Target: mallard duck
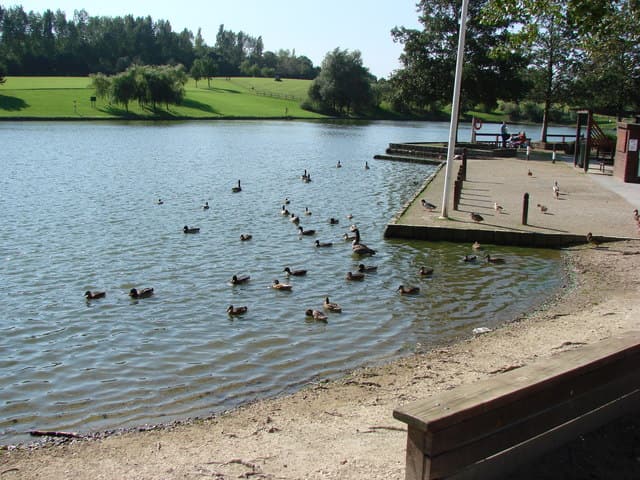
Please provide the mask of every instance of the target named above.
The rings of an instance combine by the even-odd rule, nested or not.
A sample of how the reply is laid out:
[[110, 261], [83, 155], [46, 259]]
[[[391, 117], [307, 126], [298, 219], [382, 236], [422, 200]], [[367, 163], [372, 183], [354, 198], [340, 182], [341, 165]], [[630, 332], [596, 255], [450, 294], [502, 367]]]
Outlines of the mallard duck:
[[293, 285], [280, 283], [278, 279], [274, 279], [273, 284], [272, 282], [271, 288], [279, 290], [288, 290], [286, 291], [292, 290], [292, 286]]
[[318, 310], [310, 309], [305, 310], [305, 315], [309, 317], [312, 317], [314, 320], [326, 322], [327, 320], [327, 316], [322, 312]]
[[96, 292], [86, 291], [84, 295], [88, 301], [89, 300], [104, 298], [106, 296], [106, 292], [102, 291]]
[[186, 224], [183, 228], [183, 232], [186, 234], [193, 234], [201, 232], [199, 227], [188, 227]]
[[591, 232], [588, 232], [586, 236], [587, 242], [595, 247], [597, 247], [600, 245], [600, 241], [599, 241], [593, 236]]
[[240, 179], [239, 181], [238, 179], [237, 186], [232, 187], [232, 191], [233, 193], [237, 193], [242, 191]]
[[232, 316], [245, 314], [248, 310], [248, 306], [243, 306], [235, 307], [231, 304], [226, 310], [228, 314]]
[[242, 284], [247, 282], [250, 280], [250, 276], [248, 275], [241, 276], [233, 275], [231, 279], [231, 284], [233, 285]]
[[323, 308], [331, 312], [340, 313], [342, 312], [342, 309], [340, 305], [336, 303], [332, 302], [330, 302], [328, 295], [324, 300], [323, 304]]
[[307, 208], [309, 207], [305, 207], [304, 215], [308, 216], [312, 215], [312, 212]]
[[491, 255], [487, 253], [485, 256], [487, 263], [500, 264], [504, 264], [505, 262], [506, 261], [502, 258], [497, 258], [491, 257]]
[[434, 270], [433, 268], [429, 267], [421, 266], [418, 273], [422, 276], [429, 276], [433, 274]]
[[143, 298], [147, 298], [153, 295], [154, 293], [154, 289], [152, 288], [144, 288], [140, 290], [138, 290], [135, 288], [131, 288], [129, 295], [132, 298], [136, 299]]
[[331, 242], [321, 242], [318, 240], [315, 241], [315, 246], [318, 247], [330, 247], [334, 244]]
[[352, 273], [350, 270], [346, 275], [346, 280], [351, 281], [359, 281], [364, 280], [365, 276], [363, 273], [359, 272]]
[[373, 265], [368, 266], [362, 263], [358, 265], [358, 271], [362, 273], [369, 273], [377, 271], [378, 267]]
[[482, 222], [484, 219], [481, 215], [475, 212], [471, 212], [470, 215], [471, 218], [474, 222], [479, 223], [477, 222]]
[[315, 235], [316, 231], [312, 229], [306, 230], [304, 230], [302, 226], [297, 227], [299, 231], [299, 235], [310, 236]]
[[208, 201], [204, 201], [206, 202], [202, 205], [202, 207], [204, 210], [208, 210], [210, 207], [208, 203]]
[[424, 199], [421, 199], [421, 205], [426, 209], [429, 211], [432, 211], [436, 209], [437, 208], [436, 205], [433, 204], [429, 202]]
[[405, 287], [404, 285], [400, 285], [397, 290], [401, 294], [403, 295], [408, 294], [416, 294], [420, 292], [420, 288], [416, 286], [414, 287]]
[[471, 262], [475, 262], [477, 260], [477, 256], [475, 255], [465, 255], [463, 258], [463, 262], [467, 262], [467, 263]]
[[252, 235], [250, 234], [241, 234], [240, 236], [240, 240], [243, 241], [247, 241], [252, 239]]
[[302, 269], [296, 270], [291, 271], [290, 267], [285, 267], [283, 271], [283, 272], [287, 273], [288, 276], [303, 276], [307, 274], [307, 270]]
[[331, 217], [329, 220], [329, 224], [333, 225], [338, 224], [339, 224], [339, 219]]

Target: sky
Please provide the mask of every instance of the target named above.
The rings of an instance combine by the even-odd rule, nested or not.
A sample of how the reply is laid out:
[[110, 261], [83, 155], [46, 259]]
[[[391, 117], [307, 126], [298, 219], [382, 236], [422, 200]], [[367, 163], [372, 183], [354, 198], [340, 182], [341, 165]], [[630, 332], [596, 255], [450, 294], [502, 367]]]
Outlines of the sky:
[[20, 1], [0, 0], [5, 8], [22, 4], [25, 11], [43, 12], [48, 9], [64, 11], [68, 19], [72, 19], [74, 10], [85, 9], [90, 16], [123, 16], [131, 13], [134, 17], [150, 15], [155, 20], [169, 20], [173, 30], [178, 32], [186, 28], [195, 34], [200, 27], [207, 45], [213, 46], [220, 23], [227, 29], [237, 33], [241, 31], [253, 37], [262, 36], [265, 51], [294, 50], [296, 55], [309, 57], [315, 66], [320, 66], [325, 55], [336, 48], [352, 51], [359, 50], [365, 67], [378, 78], [386, 78], [395, 70], [401, 67], [398, 59], [403, 49], [402, 45], [393, 42], [390, 32], [394, 26], [421, 29], [415, 5], [416, 0], [190, 0], [184, 2], [149, 0], [26, 0]]

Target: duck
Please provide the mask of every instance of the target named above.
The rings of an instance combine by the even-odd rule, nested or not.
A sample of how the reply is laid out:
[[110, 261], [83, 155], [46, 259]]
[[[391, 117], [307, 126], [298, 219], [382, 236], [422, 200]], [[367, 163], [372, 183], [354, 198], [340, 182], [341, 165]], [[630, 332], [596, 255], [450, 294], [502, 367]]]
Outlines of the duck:
[[292, 212], [290, 215], [290, 221], [296, 225], [298, 225], [300, 221], [299, 217]]
[[318, 240], [315, 241], [315, 246], [318, 247], [330, 247], [334, 244], [331, 242], [321, 242]]
[[94, 292], [87, 290], [84, 294], [87, 300], [91, 300], [104, 298], [106, 296], [106, 292], [102, 291]]
[[353, 219], [353, 214], [350, 213], [346, 215], [346, 218], [350, 220]]
[[533, 173], [529, 168], [527, 174], [529, 176], [533, 176]]
[[183, 228], [183, 232], [186, 234], [193, 234], [201, 232], [199, 227], [188, 227], [186, 224]]
[[131, 288], [129, 295], [132, 298], [136, 299], [143, 298], [147, 298], [153, 295], [154, 293], [154, 289], [152, 288], [144, 288], [140, 290], [138, 290], [135, 288]]
[[232, 191], [233, 193], [237, 193], [242, 191], [240, 179], [239, 181], [238, 179], [237, 186], [232, 187]]
[[503, 207], [496, 202], [494, 202], [494, 210], [499, 213], [503, 213]]
[[421, 199], [421, 205], [426, 209], [429, 211], [433, 211], [437, 208], [436, 205], [433, 204], [424, 199]]
[[463, 258], [463, 262], [470, 263], [470, 262], [474, 262], [477, 260], [477, 256], [475, 255], [465, 255]]
[[285, 267], [283, 271], [283, 272], [287, 273], [288, 276], [304, 276], [307, 274], [307, 270], [303, 269], [295, 270], [291, 270], [290, 267]]
[[288, 284], [280, 283], [278, 279], [274, 279], [271, 288], [279, 290], [284, 290], [288, 291], [292, 290], [292, 285]]
[[157, 203], [156, 201], [157, 205], [163, 205], [164, 203], [162, 199], [160, 198], [158, 198]]
[[416, 286], [408, 287], [403, 286], [405, 285], [400, 285], [397, 290], [399, 292], [403, 295], [408, 294], [416, 294], [420, 292], [420, 288]]
[[640, 215], [638, 211], [638, 209], [634, 209], [632, 212], [634, 220], [637, 222], [640, 221]]
[[206, 202], [202, 205], [202, 209], [204, 210], [208, 210], [210, 207], [208, 203], [208, 201], [204, 201]]
[[334, 225], [339, 224], [339, 219], [331, 217], [329, 220], [329, 224]]
[[226, 312], [231, 316], [241, 315], [245, 314], [248, 310], [248, 306], [241, 306], [235, 307], [231, 305], [227, 308]]
[[429, 267], [421, 266], [418, 273], [422, 276], [429, 276], [433, 274], [434, 270], [433, 268]]
[[302, 226], [297, 227], [299, 231], [299, 235], [308, 236], [310, 236], [315, 235], [316, 231], [314, 229], [304, 230]]
[[379, 266], [371, 265], [367, 266], [367, 265], [360, 263], [358, 266], [358, 272], [365, 273], [369, 273], [377, 271], [378, 267]]
[[318, 310], [312, 309], [308, 309], [304, 312], [306, 316], [311, 317], [315, 320], [318, 321], [326, 322], [328, 317], [322, 312]]
[[341, 162], [340, 161], [339, 159], [336, 165], [336, 168], [341, 168], [342, 166]]
[[309, 207], [305, 207], [304, 215], [307, 216], [313, 215], [312, 214], [312, 212], [307, 208]]
[[560, 191], [559, 186], [557, 181], [554, 181], [554, 184], [552, 188], [553, 190], [554, 196], [557, 200], [559, 197]]
[[537, 206], [540, 210], [543, 213], [547, 213], [548, 209], [545, 205], [539, 204], [537, 204]]
[[370, 168], [368, 162], [369, 161], [365, 161], [365, 165], [364, 168], [365, 170], [369, 170]]
[[472, 244], [472, 249], [475, 250], [482, 250], [482, 247], [480, 243], [476, 241]]
[[598, 247], [600, 244], [601, 243], [597, 240], [596, 239], [591, 232], [588, 232], [586, 236], [587, 242], [594, 246], [594, 247]]
[[240, 240], [243, 241], [247, 241], [252, 239], [252, 235], [250, 234], [241, 234], [240, 236]]
[[[289, 205], [290, 203], [290, 199], [287, 197], [286, 196], [283, 203], [286, 205]], [[305, 176], [306, 174], [306, 169], [305, 171]]]
[[346, 275], [346, 280], [351, 281], [359, 281], [364, 280], [365, 275], [363, 273], [359, 272], [352, 273], [350, 270]]
[[505, 262], [506, 261], [502, 258], [497, 258], [491, 257], [491, 255], [487, 253], [485, 256], [487, 263], [498, 264], [504, 264]]
[[471, 212], [470, 214], [470, 218], [475, 222], [478, 223], [483, 221], [484, 219], [481, 215], [475, 212]]
[[281, 215], [286, 216], [290, 216], [290, 212], [286, 209], [285, 205], [282, 205], [281, 214]]
[[251, 279], [249, 275], [245, 275], [241, 276], [233, 275], [231, 279], [231, 284], [233, 285], [242, 284], [247, 282]]
[[338, 304], [330, 301], [328, 296], [326, 296], [323, 303], [323, 308], [331, 312], [340, 313], [342, 312], [342, 307]]

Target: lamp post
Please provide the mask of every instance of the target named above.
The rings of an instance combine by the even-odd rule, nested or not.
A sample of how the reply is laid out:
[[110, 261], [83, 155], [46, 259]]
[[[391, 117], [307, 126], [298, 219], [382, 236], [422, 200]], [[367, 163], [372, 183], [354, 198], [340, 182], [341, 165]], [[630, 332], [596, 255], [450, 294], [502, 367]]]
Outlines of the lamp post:
[[453, 97], [449, 138], [445, 176], [445, 181], [442, 205], [441, 219], [448, 219], [448, 203], [450, 191], [450, 179], [453, 166], [453, 158], [455, 154], [455, 144], [457, 133], [457, 124], [459, 113], [461, 82], [463, 65], [467, 15], [468, 9], [468, 0], [462, 0], [462, 9], [460, 21], [459, 37]]

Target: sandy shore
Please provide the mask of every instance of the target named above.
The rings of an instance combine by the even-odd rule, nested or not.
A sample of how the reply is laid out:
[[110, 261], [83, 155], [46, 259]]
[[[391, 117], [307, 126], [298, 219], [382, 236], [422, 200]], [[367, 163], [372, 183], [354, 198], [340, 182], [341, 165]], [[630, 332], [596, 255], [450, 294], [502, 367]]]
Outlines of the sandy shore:
[[[640, 327], [640, 242], [618, 242], [595, 248], [586, 247], [567, 250], [564, 256], [569, 278], [561, 292], [539, 310], [517, 319], [494, 332], [422, 353], [379, 367], [359, 369], [337, 381], [314, 384], [293, 395], [255, 403], [214, 418], [138, 432], [131, 432], [90, 440], [77, 440], [41, 448], [12, 448], [1, 451], [0, 478], [5, 479], [217, 479], [241, 478], [284, 479], [404, 479], [406, 427], [392, 418], [392, 411], [398, 405], [492, 375], [499, 375], [501, 371], [617, 334]], [[640, 478], [640, 420], [631, 417], [579, 439], [524, 470], [516, 478]]]

